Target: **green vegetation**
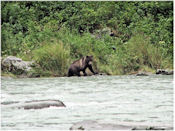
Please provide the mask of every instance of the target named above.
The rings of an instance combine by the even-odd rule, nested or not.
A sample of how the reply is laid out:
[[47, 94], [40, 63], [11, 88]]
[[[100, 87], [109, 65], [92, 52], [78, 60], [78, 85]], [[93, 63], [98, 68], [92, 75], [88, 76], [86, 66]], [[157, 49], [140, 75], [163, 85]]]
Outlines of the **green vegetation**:
[[[65, 76], [71, 62], [86, 55], [93, 55], [95, 59], [94, 68], [98, 71], [113, 75], [126, 74], [139, 71], [140, 70], [153, 71], [159, 68], [173, 68], [173, 1], [133, 2], [116, 2], [112, 1], [108, 2], [58, 2], [54, 1], [50, 2], [9, 2], [1, 1], [1, 15], [2, 13], [1, 27], [2, 31], [1, 35], [1, 56], [11, 55], [19, 57], [25, 60], [35, 60], [39, 65], [32, 71], [38, 73], [42, 76]], [[113, 36], [110, 36], [108, 29], [112, 31]], [[117, 50], [113, 50], [114, 47]]]
[[44, 71], [50, 71], [56, 76], [57, 74], [62, 75], [66, 72], [68, 68], [69, 58], [70, 57], [69, 52], [70, 52], [69, 49], [66, 49], [64, 48], [62, 43], [56, 42], [54, 43], [52, 43], [46, 44], [42, 47], [33, 51], [33, 59], [38, 62], [38, 63]]
[[16, 75], [10, 72], [3, 72], [2, 71], [1, 76], [8, 77], [17, 78]]

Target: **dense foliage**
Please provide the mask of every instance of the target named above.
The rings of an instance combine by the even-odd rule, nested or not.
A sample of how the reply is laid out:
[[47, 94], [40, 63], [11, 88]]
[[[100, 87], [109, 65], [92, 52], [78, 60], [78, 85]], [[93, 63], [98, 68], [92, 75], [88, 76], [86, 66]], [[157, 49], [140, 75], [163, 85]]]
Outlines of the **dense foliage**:
[[[84, 2], [80, 1], [76, 2], [58, 2], [54, 1], [50, 2], [28, 2], [30, 1], [22, 2], [7, 2], [3, 1], [1, 4], [1, 27], [2, 31], [1, 36], [1, 45], [2, 49], [1, 52], [2, 56], [7, 55], [14, 55], [29, 60], [35, 60], [41, 66], [44, 71], [50, 71], [52, 75], [56, 72], [60, 75], [64, 75], [69, 65], [72, 61], [85, 55], [94, 55], [95, 59], [95, 68], [102, 72], [105, 72], [109, 74], [124, 74], [142, 69], [149, 68], [155, 69], [160, 68], [172, 68], [173, 54], [173, 1], [131, 2], [117, 2], [113, 1], [107, 2]], [[103, 33], [103, 29], [110, 29], [114, 35], [111, 36], [107, 33]], [[116, 50], [112, 50], [113, 46]]]

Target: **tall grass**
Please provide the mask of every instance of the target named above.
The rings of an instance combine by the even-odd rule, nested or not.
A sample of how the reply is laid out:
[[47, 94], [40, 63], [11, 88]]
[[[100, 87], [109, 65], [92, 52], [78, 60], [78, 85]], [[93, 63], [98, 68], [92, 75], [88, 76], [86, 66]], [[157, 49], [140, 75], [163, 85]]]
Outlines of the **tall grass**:
[[157, 47], [151, 44], [149, 38], [148, 38], [143, 35], [139, 35], [141, 34], [134, 36], [128, 41], [128, 42], [123, 45], [118, 46], [118, 48], [117, 53], [112, 55], [109, 60], [111, 72], [114, 72], [111, 74], [125, 74], [136, 71], [143, 70], [150, 71], [150, 69], [155, 70], [159, 68], [164, 68], [165, 66], [164, 61], [168, 61], [165, 57], [164, 59], [160, 48]]
[[133, 64], [146, 65], [149, 67], [155, 69], [160, 68], [164, 65], [162, 65], [163, 61], [163, 56], [160, 48], [157, 47], [150, 43], [150, 39], [145, 36], [141, 35], [137, 35], [131, 38], [131, 39], [126, 46], [127, 50], [128, 48], [128, 53], [131, 58], [131, 62], [133, 62]]
[[70, 55], [69, 46], [65, 47], [61, 41], [54, 41], [53, 43], [49, 43], [40, 48], [33, 51], [34, 60], [39, 64], [44, 71], [51, 71], [53, 75], [54, 74], [59, 74], [57, 75], [62, 76], [66, 74], [69, 62]]
[[[75, 32], [71, 32], [65, 29], [62, 29], [54, 34], [54, 38], [52, 37], [40, 43], [37, 49], [32, 50], [32, 55], [31, 59], [35, 60], [41, 67], [43, 72], [49, 72], [50, 75], [65, 76], [67, 72], [68, 68], [72, 62], [84, 56], [89, 55], [93, 55], [94, 57], [93, 67], [96, 71], [101, 72], [112, 75], [121, 75], [139, 71], [139, 70], [152, 71], [158, 68], [171, 68], [172, 62], [168, 59], [164, 57], [161, 48], [151, 44], [150, 39], [142, 34], [138, 34], [134, 36], [127, 42], [123, 43], [117, 38], [113, 38], [108, 36], [104, 36], [100, 39], [98, 39], [89, 33], [85, 33], [81, 35]], [[113, 50], [112, 47], [116, 47], [116, 50]]]

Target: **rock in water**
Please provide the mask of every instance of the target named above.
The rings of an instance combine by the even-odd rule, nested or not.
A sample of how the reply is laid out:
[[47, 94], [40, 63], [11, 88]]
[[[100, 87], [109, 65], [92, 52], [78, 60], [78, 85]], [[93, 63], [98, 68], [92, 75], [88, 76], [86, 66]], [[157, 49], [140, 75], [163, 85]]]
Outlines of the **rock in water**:
[[1, 102], [1, 105], [7, 105], [12, 104], [19, 103], [19, 101], [7, 101], [5, 102]]
[[80, 122], [74, 124], [70, 129], [71, 130], [171, 130], [174, 128], [170, 126], [159, 126], [161, 125], [157, 126], [159, 125], [155, 126], [154, 124], [154, 126], [150, 125], [151, 126], [147, 125], [136, 125], [132, 123], [129, 126], [129, 123], [125, 124], [127, 123], [120, 124], [122, 123], [118, 124], [102, 123], [98, 123], [97, 121], [87, 120]]
[[33, 101], [27, 101], [23, 103], [19, 103], [6, 106], [7, 107], [13, 108], [17, 108], [19, 109], [23, 108], [27, 110], [28, 109], [40, 109], [47, 108], [52, 106], [57, 107], [66, 107], [64, 103], [58, 100], [35, 100]]
[[89, 120], [84, 120], [86, 121], [79, 122], [74, 124], [70, 129], [71, 130], [131, 130], [132, 128], [132, 127], [120, 125], [110, 124], [108, 124], [104, 123], [106, 124], [99, 123], [95, 121]]

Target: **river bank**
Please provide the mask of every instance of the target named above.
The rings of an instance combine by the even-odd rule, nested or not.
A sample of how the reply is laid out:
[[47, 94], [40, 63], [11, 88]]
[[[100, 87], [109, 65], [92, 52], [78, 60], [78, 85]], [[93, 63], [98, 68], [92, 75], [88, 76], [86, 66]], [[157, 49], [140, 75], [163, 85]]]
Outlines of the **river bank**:
[[[1, 78], [45, 78], [60, 77], [67, 77], [67, 75], [63, 76], [55, 75], [51, 75], [43, 76], [39, 74], [31, 76], [23, 75], [16, 75], [12, 73], [8, 72], [1, 72]], [[128, 75], [139, 76], [143, 76], [158, 75], [173, 75], [173, 72], [175, 72], [171, 70], [167, 70], [161, 69], [162, 71], [163, 72], [159, 72], [160, 69], [156, 71], [153, 72], [155, 73], [142, 71], [132, 72], [124, 75], [124, 76]], [[103, 73], [101, 73], [94, 76], [98, 76], [101, 75], [105, 76], [108, 74]], [[94, 74], [90, 73], [86, 76], [91, 76]], [[82, 74], [80, 75], [83, 77], [86, 77], [82, 75], [84, 74]], [[113, 75], [109, 75], [107, 76], [111, 76]], [[116, 76], [115, 74], [114, 76]], [[118, 76], [120, 76], [119, 74]]]
[[[58, 73], [52, 74], [53, 73], [48, 73], [48, 71], [43, 71], [41, 67], [36, 62], [32, 61], [24, 61], [21, 59], [14, 56], [9, 56], [2, 59], [1, 60], [1, 64], [2, 68], [1, 72], [1, 76], [5, 77], [22, 78], [28, 78], [45, 77], [60, 77], [67, 76], [66, 72], [62, 75]], [[142, 76], [146, 76], [154, 74], [171, 75], [173, 75], [173, 70], [167, 69], [160, 69], [154, 70], [150, 68], [143, 68], [145, 69], [140, 68], [139, 70], [135, 71], [128, 72], [125, 74], [122, 75], [131, 75]], [[109, 73], [100, 73], [100, 72], [96, 75], [113, 75]], [[88, 76], [94, 75], [88, 70], [86, 70]], [[79, 73], [81, 74], [82, 77], [83, 75], [83, 73]]]

